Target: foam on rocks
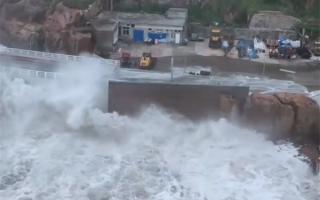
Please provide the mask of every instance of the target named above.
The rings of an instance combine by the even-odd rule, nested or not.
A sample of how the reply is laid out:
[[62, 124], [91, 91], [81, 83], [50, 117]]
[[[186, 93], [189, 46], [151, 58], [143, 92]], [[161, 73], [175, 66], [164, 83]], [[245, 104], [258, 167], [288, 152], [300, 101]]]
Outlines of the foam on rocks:
[[94, 107], [93, 98], [99, 90], [98, 81], [101, 74], [91, 66], [90, 73], [77, 65], [78, 70], [74, 77], [67, 82], [62, 80], [58, 82], [50, 81], [41, 85], [26, 85], [22, 79], [11, 79], [1, 75], [1, 105], [0, 195], [2, 200], [149, 200], [293, 200], [314, 200], [320, 198], [319, 192], [320, 175], [314, 176], [308, 164], [301, 160], [296, 149], [289, 143], [276, 145], [265, 139], [264, 135], [235, 126], [223, 119], [216, 121], [189, 122], [174, 118], [160, 109], [154, 107], [145, 109], [139, 116], [133, 118], [112, 113], [104, 113]]

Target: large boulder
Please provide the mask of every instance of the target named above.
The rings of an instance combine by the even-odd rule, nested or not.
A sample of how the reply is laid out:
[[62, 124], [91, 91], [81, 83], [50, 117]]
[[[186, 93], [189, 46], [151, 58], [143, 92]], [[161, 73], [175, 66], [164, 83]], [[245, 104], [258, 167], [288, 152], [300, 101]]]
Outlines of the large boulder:
[[285, 139], [291, 137], [292, 133], [292, 129], [294, 122], [294, 112], [291, 106], [281, 104], [277, 98], [273, 95], [262, 94], [258, 92], [254, 92], [253, 94], [248, 97], [247, 102], [244, 107], [243, 116], [244, 124], [248, 127], [258, 131], [264, 133], [268, 134], [271, 138], [269, 139]]
[[[319, 148], [320, 138], [320, 111], [318, 103], [313, 99], [301, 94], [296, 94], [280, 92], [273, 94], [262, 94], [259, 92], [253, 92], [248, 98], [243, 110], [242, 117], [244, 124], [244, 126], [268, 135], [271, 140], [284, 139], [290, 139], [298, 148], [299, 152], [307, 157], [314, 174], [319, 174], [320, 156]], [[224, 110], [231, 112], [230, 108], [232, 107], [232, 101], [224, 98], [225, 103], [221, 103], [221, 107], [224, 107]]]
[[300, 141], [308, 142], [315, 141], [319, 142], [320, 136], [319, 132], [320, 124], [320, 111], [319, 106], [315, 100], [306, 96], [300, 94], [284, 93], [277, 93], [273, 95], [279, 100], [279, 102], [283, 105], [289, 106], [293, 109], [294, 113], [294, 124], [292, 128], [292, 133], [294, 137]]
[[318, 104], [312, 99], [300, 94], [285, 93], [267, 94], [262, 94], [258, 92], [253, 92], [248, 98], [243, 111], [243, 121], [245, 126], [269, 135], [273, 139], [286, 139], [290, 138], [302, 143], [316, 141], [319, 143], [320, 112]]

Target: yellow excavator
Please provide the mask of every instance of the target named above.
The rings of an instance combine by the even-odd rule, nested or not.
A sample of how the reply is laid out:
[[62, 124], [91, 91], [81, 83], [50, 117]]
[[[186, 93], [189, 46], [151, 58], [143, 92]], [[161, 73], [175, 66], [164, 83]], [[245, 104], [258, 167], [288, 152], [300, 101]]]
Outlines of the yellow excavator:
[[211, 35], [209, 42], [209, 48], [220, 48], [222, 44], [222, 36], [221, 29], [217, 28], [214, 28], [213, 30], [212, 28]]
[[149, 70], [150, 70], [155, 67], [157, 59], [154, 57], [152, 57], [152, 53], [150, 52], [146, 53], [143, 53], [143, 54], [140, 60], [139, 67], [140, 69]]

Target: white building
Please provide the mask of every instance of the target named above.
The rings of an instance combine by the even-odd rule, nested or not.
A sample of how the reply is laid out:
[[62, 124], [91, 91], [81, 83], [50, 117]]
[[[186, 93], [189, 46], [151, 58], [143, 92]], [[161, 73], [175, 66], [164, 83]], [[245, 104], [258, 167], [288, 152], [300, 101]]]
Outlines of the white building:
[[170, 8], [166, 13], [166, 15], [147, 14], [141, 13], [128, 13], [107, 11], [100, 14], [99, 19], [105, 19], [114, 20], [119, 22], [119, 36], [123, 38], [132, 39], [133, 41], [140, 42], [145, 40], [149, 38], [152, 39], [159, 39], [164, 42], [166, 41], [171, 42], [175, 41], [176, 43], [181, 42], [182, 37], [186, 35], [187, 29], [186, 25], [188, 13], [187, 9], [179, 8]]

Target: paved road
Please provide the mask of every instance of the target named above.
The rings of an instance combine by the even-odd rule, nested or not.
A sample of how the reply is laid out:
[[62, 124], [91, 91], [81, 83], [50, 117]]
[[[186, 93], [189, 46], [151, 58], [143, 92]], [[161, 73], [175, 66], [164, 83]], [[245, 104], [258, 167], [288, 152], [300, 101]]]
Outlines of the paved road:
[[[278, 70], [285, 67], [278, 65], [274, 64], [270, 64], [266, 65], [265, 70], [263, 70], [263, 63], [260, 63], [246, 60], [225, 58], [226, 57], [215, 57], [193, 56], [189, 56], [185, 58], [183, 55], [179, 57], [175, 57], [174, 62], [174, 67], [195, 66], [199, 66], [210, 67], [214, 73], [225, 72], [235, 72], [248, 73], [260, 75], [264, 75], [270, 78], [276, 79], [291, 80], [307, 86], [311, 90], [320, 90], [320, 70], [312, 70], [306, 69], [300, 70], [295, 74], [289, 74]], [[57, 63], [42, 63], [34, 61], [33, 63], [23, 61], [19, 61], [15, 60], [14, 62], [4, 59], [1, 60], [2, 65], [9, 67], [15, 67], [24, 69], [28, 69], [40, 71], [53, 72], [58, 72], [65, 68], [76, 68], [76, 65], [72, 66], [66, 65], [64, 66]], [[165, 57], [161, 58], [158, 58], [158, 63], [154, 70], [158, 71], [169, 72], [171, 64], [171, 57]], [[286, 69], [298, 71], [295, 69], [286, 67]], [[138, 61], [138, 58], [133, 58], [137, 61]]]

